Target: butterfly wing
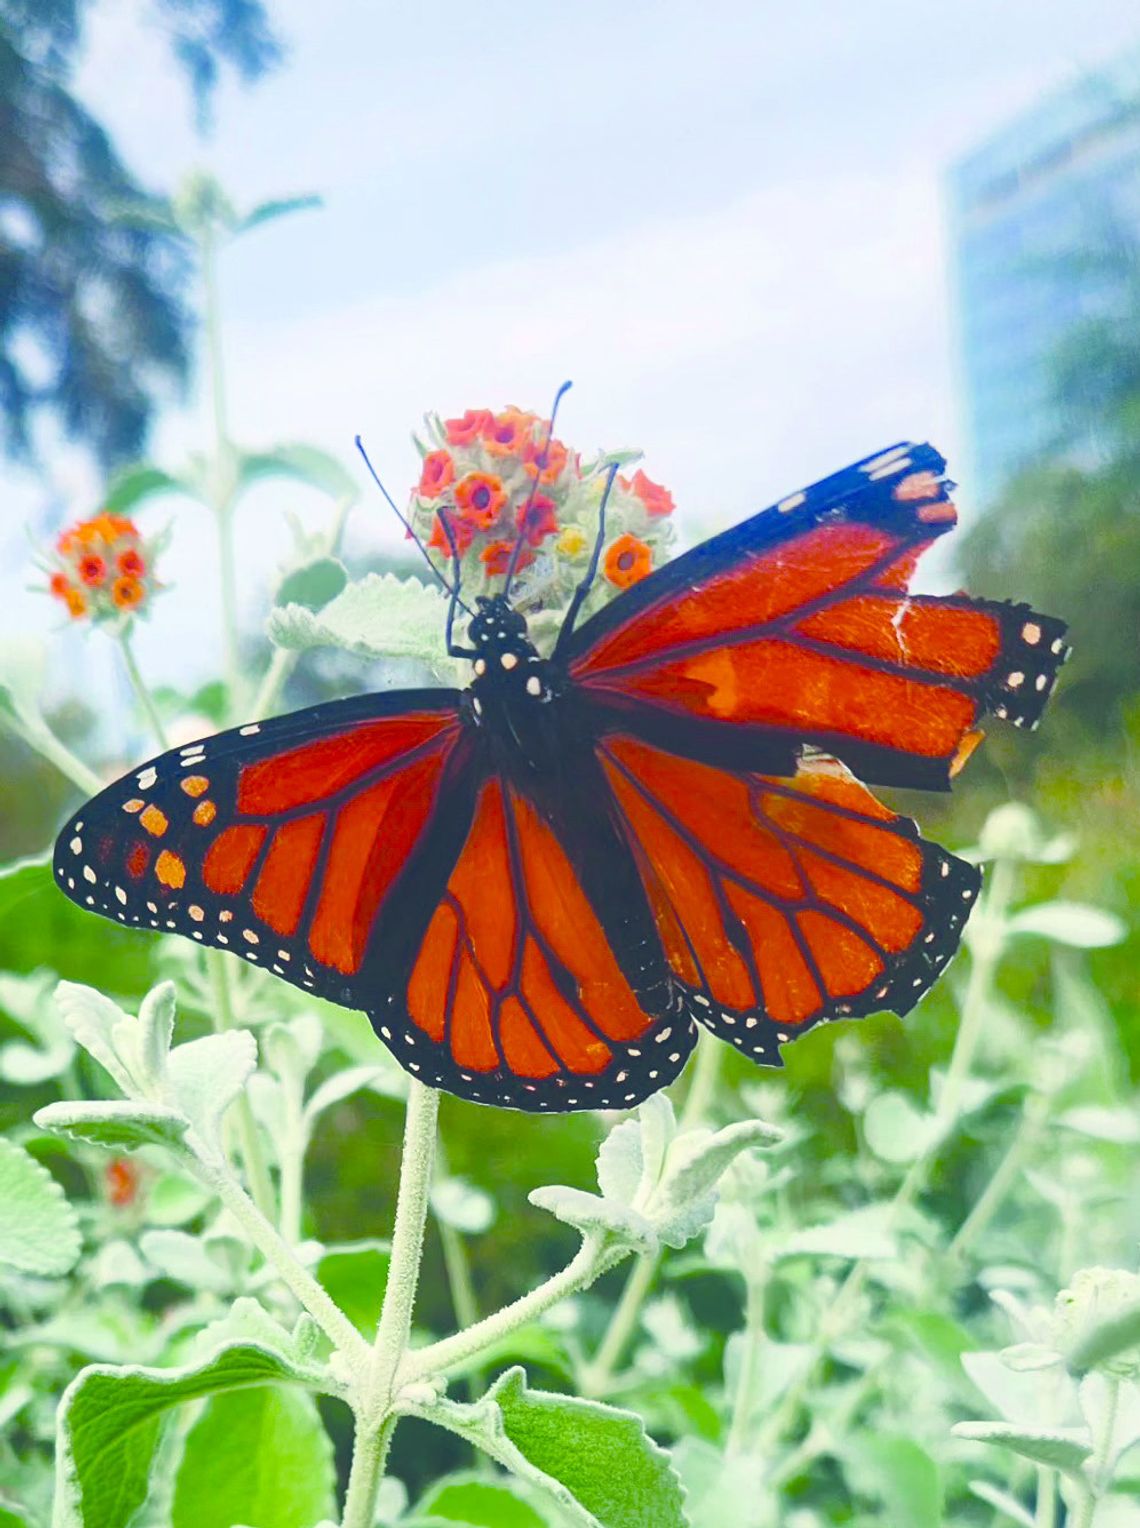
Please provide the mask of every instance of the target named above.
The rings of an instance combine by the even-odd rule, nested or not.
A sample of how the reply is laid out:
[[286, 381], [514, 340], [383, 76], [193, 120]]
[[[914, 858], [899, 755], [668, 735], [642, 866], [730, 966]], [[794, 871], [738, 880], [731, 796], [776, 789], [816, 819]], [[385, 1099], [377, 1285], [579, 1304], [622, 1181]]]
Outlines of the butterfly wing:
[[607, 803], [608, 791], [588, 739], [566, 733], [558, 772], [548, 777], [512, 775], [489, 762], [471, 781], [470, 826], [455, 858], [419, 856], [409, 870], [399, 908], [381, 918], [370, 960], [373, 993], [383, 994], [370, 1012], [375, 1028], [404, 1065], [421, 1080], [473, 1100], [541, 1112], [633, 1105], [678, 1075], [697, 1037], [681, 991], [670, 975], [632, 853]]
[[839, 762], [820, 754], [803, 758], [790, 779], [719, 768], [673, 755], [631, 735], [609, 734], [597, 747], [675, 978], [690, 993], [697, 1019], [756, 1061], [779, 1065], [777, 1046], [818, 1023], [889, 1008], [903, 1014], [926, 992], [953, 953], [980, 884], [979, 870], [919, 837], [914, 823], [891, 812]]
[[53, 859], [57, 881], [72, 901], [126, 925], [183, 933], [200, 943], [230, 950], [319, 995], [351, 1007], [368, 1007], [364, 968], [375, 922], [418, 846], [463, 832], [454, 819], [457, 790], [473, 769], [473, 744], [460, 719], [458, 692], [436, 689], [361, 696], [241, 727], [167, 753], [136, 769], [86, 803], [60, 834]]
[[900, 445], [834, 475], [703, 544], [618, 597], [570, 637], [562, 653], [572, 678], [617, 727], [677, 751], [734, 767], [791, 775], [804, 742], [843, 759], [862, 779], [883, 784], [942, 789], [977, 737], [976, 724], [987, 711], [1020, 725], [1035, 725], [1066, 654], [1063, 623], [1016, 605], [967, 598], [912, 595], [907, 590], [919, 554], [956, 522], [941, 457], [931, 446]]

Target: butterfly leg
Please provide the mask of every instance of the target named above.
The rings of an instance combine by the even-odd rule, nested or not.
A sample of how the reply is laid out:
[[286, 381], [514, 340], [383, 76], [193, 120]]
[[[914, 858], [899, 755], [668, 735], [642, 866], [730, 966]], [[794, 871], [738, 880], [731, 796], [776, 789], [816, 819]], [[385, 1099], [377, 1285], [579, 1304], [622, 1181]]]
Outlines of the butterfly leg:
[[460, 647], [454, 642], [453, 631], [456, 611], [461, 603], [461, 568], [457, 541], [447, 513], [441, 508], [438, 512], [438, 517], [448, 541], [452, 563], [452, 579], [445, 633], [447, 652], [449, 656], [474, 659], [477, 655], [474, 649]]

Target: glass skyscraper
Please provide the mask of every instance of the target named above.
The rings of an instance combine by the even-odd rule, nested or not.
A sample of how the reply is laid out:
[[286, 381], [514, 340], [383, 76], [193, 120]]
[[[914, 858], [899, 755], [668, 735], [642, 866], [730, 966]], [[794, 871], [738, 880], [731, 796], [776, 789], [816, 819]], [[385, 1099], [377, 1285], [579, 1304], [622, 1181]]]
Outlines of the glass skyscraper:
[[1140, 48], [1048, 95], [952, 167], [948, 187], [957, 328], [972, 488], [981, 503], [991, 501], [1016, 471], [1044, 455], [1057, 441], [1061, 423], [1054, 395], [1055, 358], [1060, 344], [1084, 318], [1111, 312], [1121, 293], [1121, 266], [1130, 251], [1140, 263]]

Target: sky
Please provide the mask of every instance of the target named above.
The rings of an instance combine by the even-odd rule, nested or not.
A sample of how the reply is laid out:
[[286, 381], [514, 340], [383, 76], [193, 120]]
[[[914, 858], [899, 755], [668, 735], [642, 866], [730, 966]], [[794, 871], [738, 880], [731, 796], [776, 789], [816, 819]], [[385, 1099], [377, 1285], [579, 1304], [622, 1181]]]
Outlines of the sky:
[[[573, 446], [642, 447], [648, 474], [674, 491], [683, 539], [692, 542], [856, 458], [902, 438], [932, 439], [960, 469], [965, 457], [958, 406], [943, 186], [946, 167], [1042, 95], [1140, 37], [1140, 24], [1122, 0], [836, 0], [582, 1], [411, 5], [271, 0], [269, 10], [288, 48], [286, 64], [255, 87], [222, 86], [211, 138], [196, 137], [187, 93], [145, 6], [108, 0], [92, 8], [79, 87], [143, 183], [165, 191], [196, 165], [216, 173], [240, 207], [270, 196], [320, 192], [325, 206], [257, 231], [227, 250], [221, 275], [232, 433], [246, 446], [309, 440], [353, 466], [352, 437], [359, 431], [398, 498], [418, 475], [410, 434], [424, 413], [512, 403], [544, 411], [560, 381], [573, 378], [558, 432]], [[138, 646], [152, 678], [186, 682], [216, 666], [212, 529], [205, 512], [171, 501], [145, 511], [147, 525], [175, 521], [166, 567], [175, 587]], [[238, 529], [245, 620], [264, 618], [266, 581], [287, 543], [281, 512], [293, 509], [317, 526], [326, 510], [314, 495], [277, 486], [249, 496]], [[26, 543], [10, 531], [36, 487], [10, 473], [1, 588], [5, 627], [55, 636], [56, 609], [24, 591]], [[206, 442], [206, 417], [195, 395], [162, 415], [151, 454], [170, 467]], [[78, 515], [95, 507], [100, 482], [79, 453], [60, 453], [54, 482]], [[394, 543], [398, 532], [375, 495], [365, 494], [351, 522], [349, 554]], [[68, 640], [69, 669], [98, 691], [111, 673], [107, 652]]]

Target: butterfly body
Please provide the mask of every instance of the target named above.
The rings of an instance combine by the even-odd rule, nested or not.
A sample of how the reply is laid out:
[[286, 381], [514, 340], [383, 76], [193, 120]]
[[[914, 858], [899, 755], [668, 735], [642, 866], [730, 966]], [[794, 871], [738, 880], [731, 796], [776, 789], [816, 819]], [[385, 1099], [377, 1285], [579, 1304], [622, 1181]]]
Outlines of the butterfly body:
[[702, 1024], [753, 1060], [779, 1065], [779, 1046], [818, 1023], [913, 1005], [952, 957], [980, 883], [979, 871], [925, 840], [861, 782], [944, 789], [974, 743], [982, 714], [1034, 725], [1065, 655], [1062, 623], [1016, 605], [908, 592], [917, 555], [954, 522], [940, 456], [928, 446], [897, 446], [791, 496], [628, 589], [576, 630], [568, 620], [549, 657], [536, 650], [523, 617], [503, 595], [480, 601], [468, 628], [469, 687], [365, 695], [226, 732], [154, 759], [88, 802], [59, 836], [55, 866], [61, 888], [77, 902], [123, 923], [176, 932], [232, 952], [315, 994], [367, 1012], [379, 1037], [415, 1077], [470, 1099], [538, 1111], [629, 1106], [677, 1076]]

